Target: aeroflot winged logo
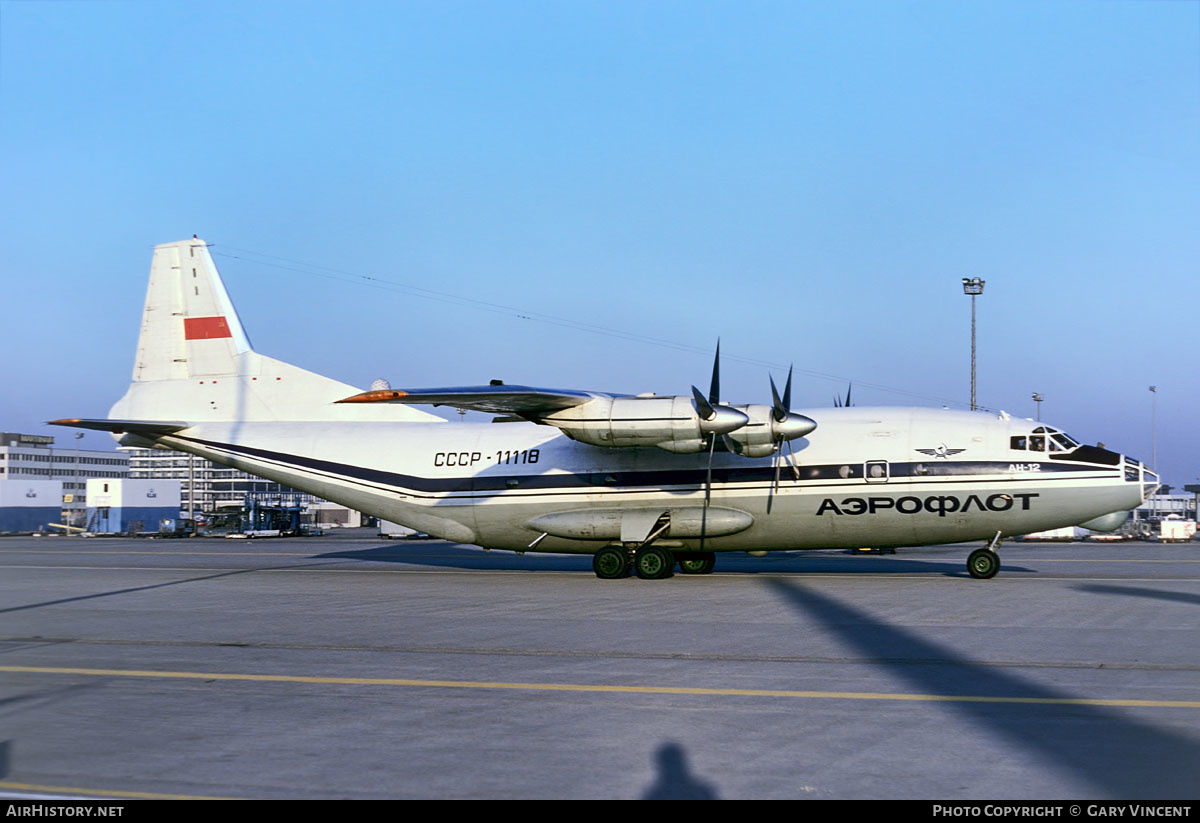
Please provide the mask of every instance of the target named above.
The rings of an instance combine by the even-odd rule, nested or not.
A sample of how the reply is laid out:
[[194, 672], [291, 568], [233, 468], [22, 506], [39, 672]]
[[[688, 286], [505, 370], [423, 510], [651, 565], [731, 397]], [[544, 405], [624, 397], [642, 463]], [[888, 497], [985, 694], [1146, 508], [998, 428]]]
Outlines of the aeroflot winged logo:
[[943, 459], [954, 456], [966, 450], [962, 448], [948, 449], [943, 442], [938, 448], [922, 449], [914, 449], [919, 453], [932, 457]]

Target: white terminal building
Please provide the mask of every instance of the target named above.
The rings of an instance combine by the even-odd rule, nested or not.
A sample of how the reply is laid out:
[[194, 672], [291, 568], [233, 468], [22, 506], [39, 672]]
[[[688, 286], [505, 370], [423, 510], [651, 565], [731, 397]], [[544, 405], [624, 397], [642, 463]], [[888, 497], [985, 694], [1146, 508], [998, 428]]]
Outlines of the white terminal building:
[[[179, 507], [161, 517], [187, 516], [232, 507], [240, 508], [249, 496], [262, 502], [306, 506], [315, 522], [357, 526], [359, 514], [274, 482], [183, 453], [156, 449], [121, 449], [117, 451], [86, 448], [87, 436], [59, 438], [59, 444], [54, 436], [7, 432], [0, 432], [0, 532], [36, 532], [56, 523], [85, 528], [89, 509], [113, 507], [111, 501], [88, 505], [88, 480], [178, 480], [179, 496], [172, 501]], [[102, 435], [103, 443], [112, 442], [107, 434]]]
[[81, 525], [86, 507], [86, 484], [89, 479], [100, 478], [115, 479], [129, 477], [129, 459], [124, 453], [82, 448], [82, 435], [66, 438], [66, 445], [56, 445], [54, 436], [0, 432], [0, 483], [5, 487], [3, 497], [7, 500], [27, 497], [30, 490], [35, 490], [41, 506], [49, 506], [49, 496], [53, 494], [63, 522]]

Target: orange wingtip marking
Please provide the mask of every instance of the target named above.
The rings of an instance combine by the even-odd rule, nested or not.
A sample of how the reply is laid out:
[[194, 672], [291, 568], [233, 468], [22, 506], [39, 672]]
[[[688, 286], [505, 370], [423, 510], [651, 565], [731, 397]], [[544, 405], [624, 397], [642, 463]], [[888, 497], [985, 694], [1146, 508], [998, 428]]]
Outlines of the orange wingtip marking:
[[60, 419], [56, 420], [48, 421], [48, 424], [53, 425], [73, 425], [82, 421], [80, 418], [69, 418], [67, 419]]
[[340, 403], [359, 403], [386, 402], [407, 396], [407, 392], [396, 390], [385, 390], [387, 389], [364, 392], [335, 402]]

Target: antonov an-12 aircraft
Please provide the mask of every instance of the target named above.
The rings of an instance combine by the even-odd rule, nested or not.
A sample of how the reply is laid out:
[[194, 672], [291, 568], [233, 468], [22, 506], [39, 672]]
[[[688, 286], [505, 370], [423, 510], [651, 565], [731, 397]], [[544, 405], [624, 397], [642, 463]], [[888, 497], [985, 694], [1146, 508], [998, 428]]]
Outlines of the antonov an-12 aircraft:
[[[203, 240], [195, 239], [155, 247], [131, 385], [106, 418], [56, 420], [55, 424], [110, 431], [123, 445], [189, 452], [450, 541], [515, 551], [592, 554], [596, 576], [658, 578], [712, 572], [716, 553], [872, 546], [881, 547], [990, 540], [966, 561], [970, 575], [983, 579], [997, 574], [999, 537], [1075, 525], [1102, 530], [1115, 529], [1158, 485], [1158, 477], [1140, 462], [1097, 446], [1082, 445], [1057, 428], [999, 413], [855, 406], [792, 411], [790, 373], [781, 397], [771, 379], [771, 404], [733, 406], [721, 402], [716, 362], [708, 395], [693, 387], [690, 396], [625, 395], [504, 385], [411, 390], [376, 388], [367, 392], [254, 352]], [[449, 423], [414, 406], [425, 404], [495, 413], [494, 423]]]

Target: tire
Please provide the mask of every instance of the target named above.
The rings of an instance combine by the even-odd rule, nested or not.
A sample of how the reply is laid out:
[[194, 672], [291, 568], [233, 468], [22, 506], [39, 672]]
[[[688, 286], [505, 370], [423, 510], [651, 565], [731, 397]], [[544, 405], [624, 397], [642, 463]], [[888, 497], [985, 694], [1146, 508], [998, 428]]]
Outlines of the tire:
[[680, 572], [684, 574], [693, 575], [710, 574], [715, 566], [715, 554], [711, 552], [688, 552], [677, 555], [677, 560]]
[[612, 546], [600, 549], [593, 555], [593, 569], [597, 577], [603, 579], [620, 579], [628, 576], [630, 569], [630, 563], [628, 554], [623, 548]]
[[672, 574], [675, 563], [674, 558], [668, 550], [652, 546], [637, 550], [634, 564], [636, 572], [639, 578], [649, 580], [664, 579]]
[[1000, 559], [996, 553], [988, 549], [978, 549], [971, 553], [967, 561], [967, 567], [970, 575], [977, 579], [989, 579], [995, 576], [1000, 568]]

